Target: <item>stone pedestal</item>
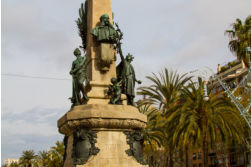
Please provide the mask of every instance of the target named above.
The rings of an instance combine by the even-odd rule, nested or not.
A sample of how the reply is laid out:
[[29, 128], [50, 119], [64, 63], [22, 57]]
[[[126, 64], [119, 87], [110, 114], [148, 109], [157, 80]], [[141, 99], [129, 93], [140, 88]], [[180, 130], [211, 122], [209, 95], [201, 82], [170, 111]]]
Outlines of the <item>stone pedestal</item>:
[[[68, 136], [67, 146], [64, 167], [120, 167], [136, 167], [145, 166], [147, 165], [142, 165], [136, 160], [134, 156], [130, 156], [125, 152], [130, 149], [130, 145], [128, 143], [127, 137], [124, 132], [128, 132], [136, 130], [141, 130], [145, 127], [147, 120], [146, 116], [138, 112], [137, 108], [131, 106], [123, 105], [97, 104], [88, 104], [75, 107], [58, 120], [58, 124], [59, 132]], [[92, 155], [85, 164], [81, 165], [75, 165], [72, 157], [73, 151], [73, 134], [77, 127], [81, 127], [88, 129], [96, 132], [97, 136], [95, 146], [100, 150], [96, 155]]]

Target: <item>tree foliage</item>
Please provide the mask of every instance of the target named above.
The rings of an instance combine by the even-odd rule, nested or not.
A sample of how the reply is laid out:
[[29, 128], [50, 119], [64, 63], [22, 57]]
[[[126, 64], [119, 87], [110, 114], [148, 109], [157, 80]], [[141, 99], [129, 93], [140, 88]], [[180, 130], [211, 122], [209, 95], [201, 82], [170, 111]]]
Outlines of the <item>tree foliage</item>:
[[49, 151], [39, 151], [38, 154], [35, 154], [34, 150], [26, 150], [24, 151], [19, 159], [19, 163], [13, 163], [9, 166], [14, 167], [62, 167], [63, 165], [64, 147], [64, 143], [59, 141], [57, 141], [55, 146], [52, 146]]
[[[181, 157], [186, 154], [185, 163], [182, 157], [180, 161], [183, 166], [188, 166], [188, 150], [195, 148], [203, 148], [204, 158], [210, 149], [214, 149], [217, 142], [221, 142], [227, 147], [234, 143], [243, 144], [245, 141], [244, 130], [241, 116], [229, 99], [223, 95], [217, 96], [212, 94], [210, 89], [208, 90], [209, 100], [207, 101], [204, 99], [202, 78], [198, 78], [196, 82], [192, 81], [186, 74], [180, 75], [176, 72], [175, 72], [166, 69], [158, 75], [153, 74], [153, 77], [147, 77], [152, 83], [150, 86], [140, 87], [138, 94], [143, 95], [147, 98], [141, 101], [139, 107], [140, 112], [147, 114], [148, 118], [147, 126], [144, 132], [145, 136], [145, 151], [147, 155], [145, 156], [151, 167], [152, 166], [167, 166], [172, 167], [174, 164], [175, 155], [177, 154]], [[204, 160], [204, 166], [207, 167], [207, 157]], [[165, 156], [165, 160], [160, 154]]]
[[245, 20], [243, 23], [242, 20], [237, 18], [235, 23], [232, 24], [232, 29], [230, 30], [226, 30], [225, 33], [226, 34], [228, 35], [230, 39], [229, 43], [229, 47], [232, 52], [235, 53], [235, 54], [239, 60], [243, 60], [246, 65], [248, 66], [248, 57], [246, 51], [246, 47], [250, 46], [251, 48], [251, 15], [249, 15]]

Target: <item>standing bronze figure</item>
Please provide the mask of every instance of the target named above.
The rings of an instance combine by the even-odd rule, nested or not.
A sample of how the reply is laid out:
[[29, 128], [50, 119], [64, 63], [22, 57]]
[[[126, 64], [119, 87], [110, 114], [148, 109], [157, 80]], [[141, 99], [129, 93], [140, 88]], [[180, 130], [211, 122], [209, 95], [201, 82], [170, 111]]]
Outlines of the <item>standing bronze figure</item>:
[[[73, 81], [72, 86], [73, 84], [72, 93], [72, 97], [70, 98], [72, 103], [72, 107], [83, 104], [84, 102], [88, 101], [88, 98], [85, 91], [85, 87], [83, 83], [87, 80], [86, 71], [87, 64], [86, 63], [86, 58], [84, 55], [82, 58], [81, 53], [81, 52], [77, 47], [74, 51], [74, 55], [76, 56], [76, 60], [73, 61], [72, 66], [70, 73], [72, 76]], [[81, 95], [82, 92], [82, 97]]]
[[127, 98], [127, 104], [130, 105], [134, 105], [135, 90], [135, 82], [137, 82], [139, 84], [141, 84], [141, 81], [136, 79], [136, 77], [134, 69], [131, 63], [132, 62], [134, 57], [130, 54], [127, 55], [125, 59], [121, 51], [120, 58], [121, 56], [121, 63], [118, 65], [117, 70], [118, 79], [122, 81], [122, 93], [126, 94]]
[[117, 28], [116, 30], [117, 32], [116, 45], [116, 49], [120, 56], [121, 60], [120, 64], [116, 67], [117, 77], [118, 81], [121, 82], [122, 82], [122, 93], [127, 95], [127, 104], [130, 105], [134, 106], [135, 104], [134, 105], [135, 90], [134, 92], [135, 86], [135, 82], [136, 82], [141, 85], [141, 81], [136, 79], [136, 77], [134, 69], [131, 63], [132, 62], [134, 57], [130, 54], [127, 55], [126, 58], [124, 58], [120, 41], [123, 39], [123, 34], [120, 29], [118, 25], [119, 24], [115, 24]]

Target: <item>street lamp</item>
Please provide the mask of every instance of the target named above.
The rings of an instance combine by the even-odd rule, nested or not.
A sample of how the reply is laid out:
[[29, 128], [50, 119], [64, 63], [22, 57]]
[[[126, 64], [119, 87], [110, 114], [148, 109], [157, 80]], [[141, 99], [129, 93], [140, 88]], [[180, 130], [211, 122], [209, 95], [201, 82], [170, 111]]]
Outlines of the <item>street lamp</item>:
[[203, 99], [206, 101], [210, 100], [209, 99], [207, 90], [207, 86], [208, 82], [206, 80], [204, 81], [203, 82]]

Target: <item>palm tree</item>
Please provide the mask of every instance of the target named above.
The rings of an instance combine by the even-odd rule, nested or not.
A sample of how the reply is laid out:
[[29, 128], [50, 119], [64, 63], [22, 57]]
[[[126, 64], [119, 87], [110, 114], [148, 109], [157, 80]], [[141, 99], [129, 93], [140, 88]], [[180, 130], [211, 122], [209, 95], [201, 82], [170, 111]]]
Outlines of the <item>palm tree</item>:
[[156, 128], [157, 118], [159, 114], [159, 112], [156, 107], [152, 105], [152, 104], [149, 100], [143, 99], [145, 100], [139, 100], [137, 103], [137, 107], [140, 113], [146, 114], [148, 119], [146, 128], [143, 130], [144, 142], [144, 150], [145, 156], [144, 156], [149, 165], [150, 166], [159, 167], [160, 165], [160, 161], [155, 158], [156, 153], [158, 153], [161, 146], [162, 145], [163, 145], [164, 136], [162, 131], [161, 130]]
[[243, 60], [246, 65], [248, 66], [248, 57], [245, 50], [247, 48], [245, 47], [251, 46], [251, 15], [250, 15], [245, 19], [244, 24], [240, 19], [236, 19], [236, 22], [232, 24], [232, 30], [226, 30], [225, 32], [229, 37], [230, 38], [229, 47], [232, 52], [234, 52], [239, 60]]
[[167, 115], [172, 113], [172, 110], [175, 110], [175, 107], [179, 104], [179, 100], [180, 92], [183, 87], [191, 78], [192, 77], [187, 77], [186, 74], [181, 75], [181, 76], [176, 72], [172, 71], [168, 71], [168, 69], [166, 69], [160, 73], [159, 72], [159, 76], [153, 73], [153, 77], [147, 76], [146, 78], [153, 82], [153, 84], [149, 86], [144, 87], [140, 87], [139, 90], [138, 94], [141, 95], [147, 96], [149, 101], [150, 100], [152, 104], [158, 106], [158, 109], [164, 113], [161, 114], [167, 114]]
[[40, 151], [39, 150], [38, 155], [36, 159], [36, 165], [34, 166], [43, 167], [49, 167], [50, 159], [50, 153], [47, 151]]
[[[239, 114], [236, 110], [231, 102], [226, 97], [222, 96], [217, 96], [211, 95], [209, 90], [210, 97], [208, 101], [205, 101], [203, 95], [203, 84], [201, 78], [198, 78], [198, 83], [192, 82], [188, 87], [184, 87], [183, 92], [181, 96], [184, 102], [181, 108], [174, 113], [167, 121], [166, 127], [170, 130], [172, 130], [173, 135], [172, 140], [175, 146], [180, 145], [183, 147], [187, 147], [190, 145], [194, 145], [200, 147], [202, 147], [203, 151], [204, 167], [208, 167], [208, 153], [209, 145], [212, 149], [217, 141], [218, 142], [229, 143], [234, 141], [239, 143], [243, 142], [243, 137], [244, 131], [242, 127], [241, 118]], [[176, 128], [172, 127], [175, 121]]]
[[63, 166], [63, 162], [64, 150], [64, 142], [61, 142], [57, 141], [56, 144], [56, 146], [51, 147], [50, 152], [49, 150], [50, 157], [49, 166], [52, 167], [59, 167]]
[[141, 87], [140, 86], [138, 94], [146, 96], [149, 104], [157, 107], [158, 111], [150, 117], [151, 121], [149, 121], [146, 130], [148, 130], [152, 133], [156, 135], [157, 133], [159, 136], [159, 131], [163, 132], [161, 139], [162, 141], [161, 143], [168, 153], [167, 159], [168, 165], [164, 165], [171, 167], [173, 166], [173, 154], [174, 150], [173, 146], [175, 146], [171, 143], [170, 136], [171, 136], [170, 131], [166, 131], [163, 127], [163, 122], [175, 112], [181, 105], [180, 97], [181, 91], [184, 86], [191, 78], [186, 76], [186, 74], [180, 76], [177, 72], [169, 71], [165, 68], [159, 75], [153, 74], [153, 77], [147, 76], [147, 77], [153, 84], [149, 86]]
[[19, 160], [19, 164], [22, 165], [24, 165], [26, 167], [32, 167], [32, 163], [33, 164], [36, 157], [34, 150], [26, 150], [24, 151], [23, 151], [22, 155]]
[[12, 162], [9, 167], [19, 167], [18, 163], [16, 162]]

